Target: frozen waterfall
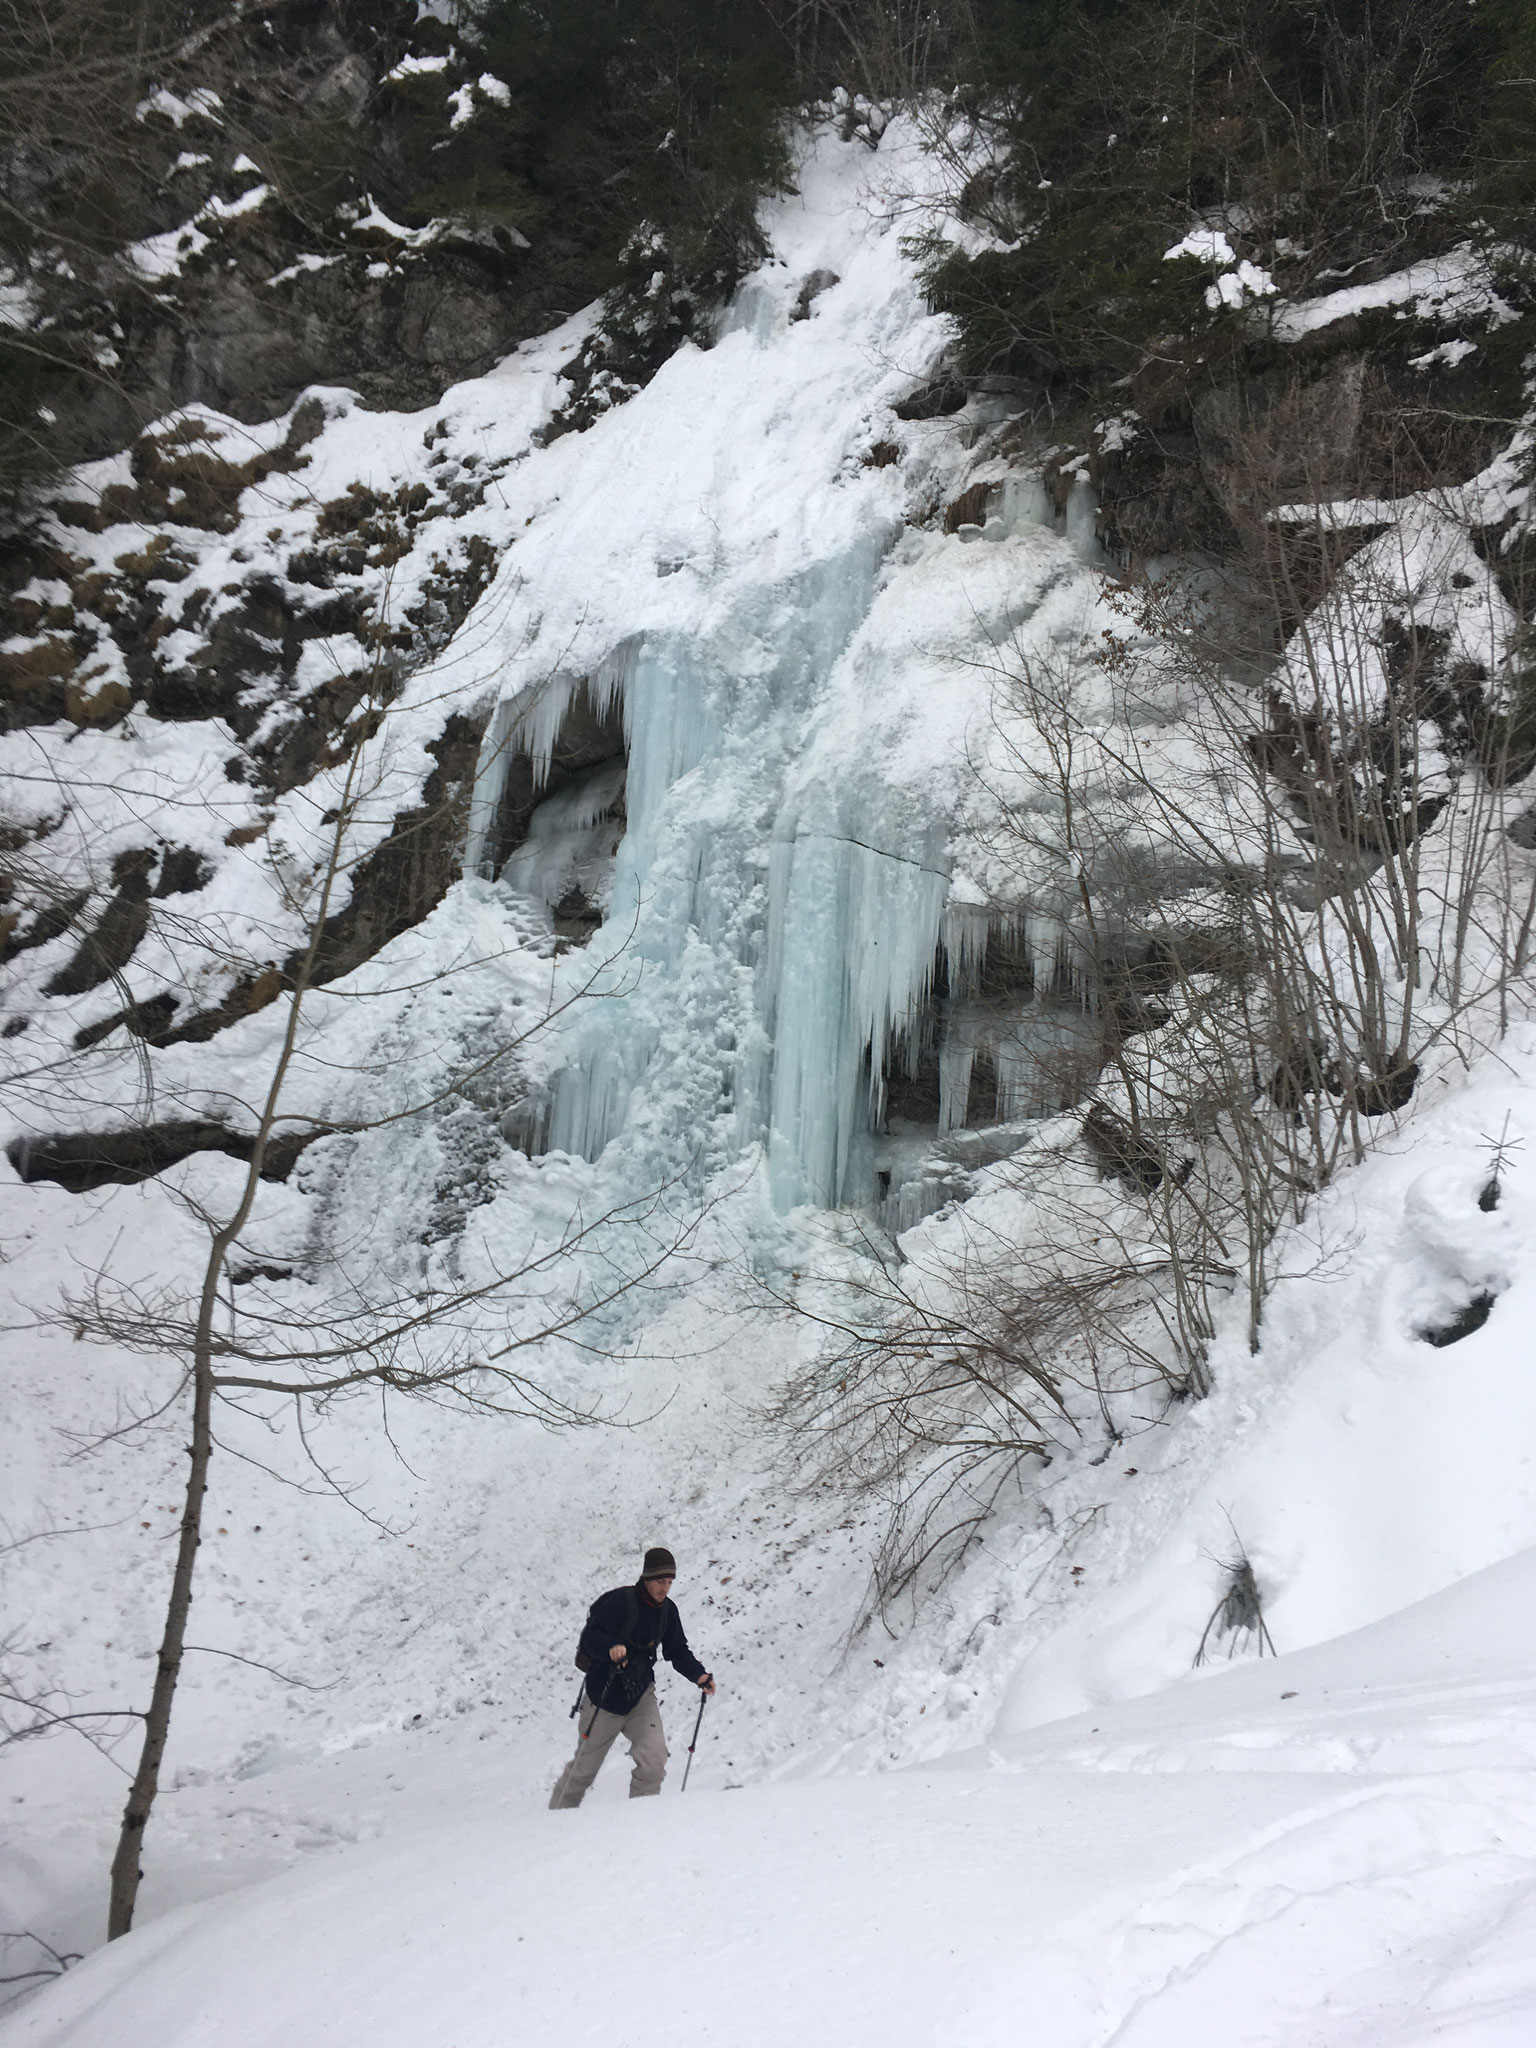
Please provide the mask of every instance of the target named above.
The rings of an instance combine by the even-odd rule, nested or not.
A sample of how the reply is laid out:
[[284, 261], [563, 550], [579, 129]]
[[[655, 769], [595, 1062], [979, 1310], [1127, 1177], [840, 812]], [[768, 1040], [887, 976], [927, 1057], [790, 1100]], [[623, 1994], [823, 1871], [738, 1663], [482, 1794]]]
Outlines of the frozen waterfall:
[[[652, 1176], [710, 1170], [763, 1148], [774, 1207], [886, 1204], [903, 1179], [892, 1163], [963, 1127], [984, 1065], [983, 1119], [1037, 1114], [1039, 1049], [1069, 1043], [1081, 1011], [1056, 925], [1014, 917], [1001, 936], [1022, 962], [1013, 997], [1001, 1006], [981, 989], [993, 921], [984, 907], [950, 902], [949, 813], [920, 784], [892, 785], [875, 762], [833, 754], [829, 768], [805, 767], [806, 739], [834, 668], [864, 624], [880, 579], [883, 535], [872, 532], [859, 548], [774, 592], [772, 620], [720, 618], [696, 639], [670, 633], [625, 640], [585, 677], [561, 673], [499, 706], [488, 735], [476, 795], [474, 857], [490, 871], [510, 779], [532, 778], [524, 835], [500, 866], [501, 880], [556, 912], [574, 880], [604, 915], [586, 951], [565, 958], [566, 986], [587, 993], [564, 1035], [546, 1123], [548, 1149], [595, 1160], [622, 1134]], [[887, 1076], [916, 1071], [925, 1031], [942, 1035], [930, 1118], [903, 1147], [884, 1128]], [[587, 735], [610, 716], [621, 725], [626, 758], [579, 768], [555, 789], [561, 759], [582, 761], [568, 734], [578, 714]]]
[[624, 644], [588, 678], [558, 676], [499, 708], [488, 737], [475, 802], [471, 860], [493, 866], [495, 822], [510, 770], [525, 760], [542, 788], [573, 705], [621, 707], [628, 768], [595, 770], [541, 804], [501, 871], [503, 881], [552, 905], [593, 844], [622, 784], [625, 825], [606, 892], [605, 923], [580, 963], [593, 997], [567, 1034], [547, 1126], [549, 1147], [594, 1159], [625, 1129], [647, 1124], [674, 1154], [691, 1149], [711, 1166], [765, 1144], [778, 1207], [856, 1199], [870, 1170], [862, 1145], [885, 1056], [928, 990], [947, 896], [944, 824], [817, 787], [786, 800], [783, 785], [828, 672], [867, 611], [886, 536], [875, 533], [847, 557], [822, 565], [778, 596], [770, 633], [738, 620], [695, 642], [668, 635]]
[[467, 864], [542, 909], [561, 955], [552, 965], [558, 1045], [538, 1077], [538, 1114], [522, 1123], [553, 1151], [595, 1162], [620, 1140], [607, 1171], [649, 1188], [761, 1156], [775, 1209], [859, 1203], [885, 1215], [912, 1173], [930, 1182], [934, 1146], [1041, 1107], [1037, 1053], [1075, 1028], [1051, 925], [1004, 935], [1034, 951], [1001, 993], [980, 972], [997, 921], [973, 887], [951, 900], [957, 819], [975, 785], [967, 749], [989, 706], [988, 654], [1024, 632], [1076, 645], [1097, 555], [1092, 489], [1079, 477], [1060, 505], [1007, 429], [1017, 399], [998, 392], [934, 418], [907, 403], [942, 364], [952, 336], [918, 292], [888, 180], [932, 176], [926, 152], [897, 128], [874, 159], [822, 135], [809, 143], [796, 191], [765, 210], [774, 254], [743, 286], [710, 347], [681, 349], [647, 388], [588, 431], [551, 441], [508, 485], [514, 545], [484, 606], [499, 664], [490, 678], [463, 656], [462, 687], [495, 693], [472, 809]]

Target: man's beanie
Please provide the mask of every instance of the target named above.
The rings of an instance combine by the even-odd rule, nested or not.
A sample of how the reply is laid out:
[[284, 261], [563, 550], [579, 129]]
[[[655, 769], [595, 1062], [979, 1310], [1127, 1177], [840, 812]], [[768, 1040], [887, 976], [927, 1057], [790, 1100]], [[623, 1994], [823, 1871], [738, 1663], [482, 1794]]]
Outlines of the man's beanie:
[[642, 1572], [642, 1578], [649, 1578], [667, 1575], [676, 1576], [676, 1564], [672, 1553], [665, 1548], [654, 1547], [646, 1550]]

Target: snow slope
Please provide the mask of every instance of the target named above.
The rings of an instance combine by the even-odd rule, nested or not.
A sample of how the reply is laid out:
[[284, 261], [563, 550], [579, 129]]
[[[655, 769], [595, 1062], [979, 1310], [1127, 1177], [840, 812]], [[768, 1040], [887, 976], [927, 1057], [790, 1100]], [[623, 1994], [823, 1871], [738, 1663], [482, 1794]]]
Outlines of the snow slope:
[[[1475, 2042], [1526, 2040], [1536, 2009], [1526, 1958], [1536, 1864], [1534, 1391], [1528, 1330], [1536, 1203], [1516, 1153], [1495, 1210], [1480, 1209], [1489, 1133], [1528, 1131], [1536, 1046], [1527, 1027], [1461, 1080], [1443, 1076], [1402, 1131], [1330, 1194], [1252, 1360], [1232, 1337], [1210, 1400], [1100, 1457], [1091, 1444], [997, 1514], [957, 1577], [851, 1639], [873, 1524], [785, 1497], [747, 1405], [805, 1334], [747, 1311], [737, 1280], [704, 1277], [659, 1317], [634, 1401], [665, 1416], [639, 1433], [567, 1438], [406, 1417], [401, 1447], [413, 1470], [374, 1467], [370, 1503], [419, 1515], [393, 1538], [225, 1465], [197, 1635], [338, 1690], [297, 1692], [250, 1668], [195, 1658], [149, 1851], [140, 1932], [25, 2006], [5, 2040], [280, 2039], [302, 2007], [314, 2040], [493, 2040], [512, 1999], [533, 2033], [600, 2031], [587, 1994], [592, 1926], [645, 1929], [638, 1949], [675, 1962], [681, 2008], [663, 1999], [626, 2039], [649, 2042], [683, 2016], [732, 2043], [835, 2018], [851, 2039], [931, 2041], [946, 2012], [982, 2041], [1029, 2016], [1046, 2041]], [[570, 1646], [585, 1600], [660, 1534], [683, 1559], [678, 1596], [692, 1639], [722, 1679], [687, 1796], [628, 1812], [617, 1758], [579, 1816], [542, 1810], [569, 1734]], [[7, 1757], [8, 1918], [73, 1948], [95, 1944], [121, 1779], [89, 1751], [58, 1744]], [[162, 1554], [145, 1531], [110, 1599], [73, 1544], [51, 1560], [53, 1612], [152, 1614]], [[1213, 1667], [1189, 1671], [1238, 1536], [1253, 1562], [1279, 1660], [1242, 1635], [1215, 1639]], [[1502, 1289], [1483, 1328], [1440, 1350], [1413, 1335], [1420, 1318], [1487, 1284]], [[127, 1507], [137, 1467], [96, 1478], [103, 1506]], [[662, 1685], [675, 1754], [689, 1722], [686, 1688]]]
[[681, 2037], [749, 2047], [811, 2037], [925, 2048], [940, 2038], [1002, 2044], [1026, 2035], [1053, 2048], [1206, 2044], [1396, 2048], [1432, 2041], [1502, 2048], [1529, 2041], [1536, 1993], [1536, 1554], [1530, 1550], [1390, 1619], [1317, 1649], [1191, 1681], [1146, 1700], [954, 1758], [949, 1768], [747, 1790], [550, 1815], [498, 1755], [460, 1753], [449, 1814], [404, 1800], [387, 1844], [322, 1853], [303, 1870], [171, 1915], [101, 1954], [0, 2029], [5, 2048], [177, 2048], [216, 2039], [265, 2048], [300, 2040], [343, 2048], [486, 2048], [516, 2038], [645, 2048]]

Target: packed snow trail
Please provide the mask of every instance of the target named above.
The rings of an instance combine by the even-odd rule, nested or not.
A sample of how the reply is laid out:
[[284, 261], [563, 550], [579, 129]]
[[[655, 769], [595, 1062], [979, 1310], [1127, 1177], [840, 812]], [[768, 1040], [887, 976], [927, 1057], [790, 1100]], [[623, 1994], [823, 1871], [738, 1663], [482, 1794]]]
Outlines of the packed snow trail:
[[[466, 1748], [446, 1819], [434, 1792], [405, 1803], [385, 1843], [323, 1852], [299, 1870], [173, 1913], [96, 1955], [0, 2027], [2, 2048], [294, 2048], [503, 2048], [508, 2040], [646, 2048], [685, 2039], [751, 2048], [822, 2039], [889, 2048], [1036, 2043], [1039, 2048], [1343, 2048], [1528, 2048], [1536, 2021], [1536, 1557], [1530, 1550], [1348, 1638], [1276, 1659], [1234, 1667], [923, 1770], [693, 1794], [621, 1804], [615, 1757], [605, 1799], [552, 1815], [529, 1756]], [[288, 1799], [316, 1791], [314, 1770], [289, 1773]]]

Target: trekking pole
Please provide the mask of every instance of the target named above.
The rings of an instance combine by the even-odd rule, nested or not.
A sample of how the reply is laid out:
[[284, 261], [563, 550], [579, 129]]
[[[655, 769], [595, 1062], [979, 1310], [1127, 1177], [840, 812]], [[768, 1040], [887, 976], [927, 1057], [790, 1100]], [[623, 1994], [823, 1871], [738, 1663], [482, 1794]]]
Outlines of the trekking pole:
[[[588, 1727], [581, 1734], [582, 1743], [588, 1741], [595, 1726], [597, 1715], [606, 1708], [606, 1701], [617, 1673], [626, 1667], [627, 1657], [623, 1663], [611, 1664], [608, 1677], [604, 1687], [601, 1702], [594, 1701], [594, 1712]], [[571, 1716], [578, 1714], [587, 1687], [584, 1679], [582, 1687], [578, 1693], [576, 1702], [571, 1711]]]
[[692, 1739], [688, 1746], [687, 1753], [688, 1761], [686, 1765], [681, 1790], [685, 1792], [702, 1721], [703, 1713], [709, 1695], [701, 1687], [700, 1696], [700, 1704]]

